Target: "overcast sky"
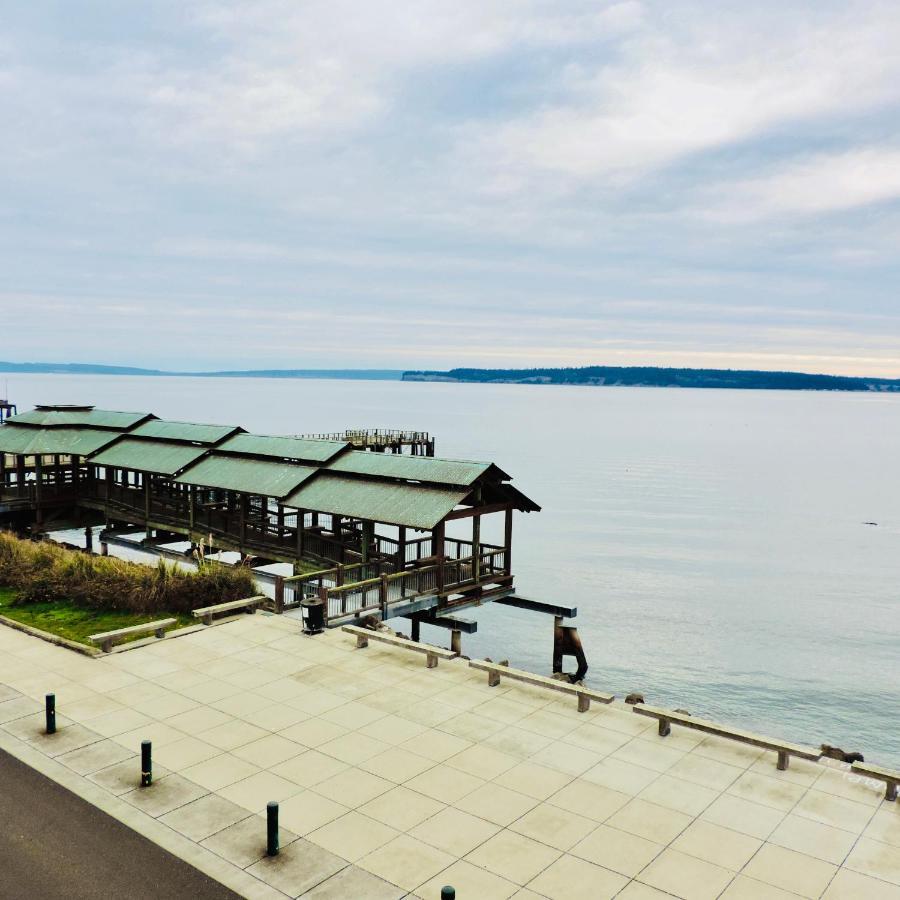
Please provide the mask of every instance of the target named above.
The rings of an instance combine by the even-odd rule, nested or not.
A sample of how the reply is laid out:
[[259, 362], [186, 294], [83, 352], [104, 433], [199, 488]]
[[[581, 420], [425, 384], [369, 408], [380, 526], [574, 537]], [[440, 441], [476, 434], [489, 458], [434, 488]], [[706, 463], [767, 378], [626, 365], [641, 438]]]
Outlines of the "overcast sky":
[[225, 0], [124, 3], [119, 0], [5, 2], [0, 23], [0, 358], [178, 367], [417, 367], [620, 364], [718, 366], [900, 376], [900, 7], [894, 2], [583, 2], [579, 0]]

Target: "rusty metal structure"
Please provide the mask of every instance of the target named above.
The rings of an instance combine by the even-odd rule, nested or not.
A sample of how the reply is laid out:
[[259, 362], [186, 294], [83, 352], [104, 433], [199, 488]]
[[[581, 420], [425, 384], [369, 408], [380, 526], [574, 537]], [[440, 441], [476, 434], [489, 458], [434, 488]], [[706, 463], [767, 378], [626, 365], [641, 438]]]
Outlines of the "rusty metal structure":
[[[296, 576], [276, 579], [275, 607], [280, 613], [315, 597], [324, 601], [326, 624], [337, 625], [373, 615], [382, 619], [400, 615], [412, 618], [414, 637], [421, 621], [471, 631], [455, 611], [492, 600], [562, 616], [575, 611], [515, 596], [512, 556], [513, 513], [539, 511], [540, 507], [511, 484], [511, 477], [493, 463], [434, 458], [434, 439], [424, 432], [350, 431], [339, 436], [291, 437], [250, 434], [240, 427], [166, 421], [151, 414], [100, 410], [90, 406], [43, 406], [9, 419], [0, 429], [0, 520], [37, 534], [64, 525], [104, 525], [101, 541], [140, 531], [147, 545], [187, 540], [193, 548], [234, 551], [258, 561], [292, 563]], [[494, 543], [482, 539], [484, 521], [494, 516]]]

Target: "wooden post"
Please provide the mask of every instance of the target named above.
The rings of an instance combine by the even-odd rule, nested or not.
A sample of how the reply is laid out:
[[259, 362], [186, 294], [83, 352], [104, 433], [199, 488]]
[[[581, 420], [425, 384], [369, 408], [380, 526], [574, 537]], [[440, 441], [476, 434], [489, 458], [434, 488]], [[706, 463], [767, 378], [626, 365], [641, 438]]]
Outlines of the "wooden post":
[[480, 514], [476, 514], [473, 518], [472, 523], [472, 546], [473, 560], [472, 565], [473, 581], [478, 582], [480, 578], [480, 552], [481, 548], [480, 539], [480, 532], [481, 518]]
[[35, 455], [36, 484], [35, 493], [36, 515], [36, 523], [40, 526], [43, 521], [43, 515], [41, 507], [43, 488], [43, 459], [41, 455]]
[[512, 507], [508, 507], [505, 512], [505, 535], [504, 539], [505, 555], [505, 575], [510, 576], [512, 571], [511, 562], [511, 551], [513, 516], [513, 511]]
[[297, 509], [296, 525], [297, 529], [296, 534], [296, 553], [299, 558], [303, 558], [305, 550], [304, 531], [304, 522], [305, 514], [303, 509]]
[[246, 496], [243, 494], [239, 494], [239, 545], [242, 552], [243, 550], [246, 538]]
[[406, 562], [407, 530], [405, 526], [400, 526], [398, 532], [398, 558], [397, 571], [400, 571], [405, 568]]
[[437, 567], [436, 584], [438, 593], [442, 593], [444, 589], [444, 565], [445, 543], [445, 522], [442, 521], [435, 526], [432, 533], [433, 554], [435, 558]]
[[274, 604], [276, 613], [281, 614], [284, 612], [284, 594], [285, 588], [283, 576], [276, 576], [274, 586]]
[[146, 537], [149, 539], [151, 535], [150, 521], [151, 517], [151, 476], [148, 474], [144, 474], [144, 507], [145, 521]]
[[420, 621], [418, 617], [414, 616], [410, 619], [411, 627], [411, 640], [415, 642], [420, 642]]
[[461, 630], [457, 629], [453, 629], [451, 632], [451, 651], [460, 656], [462, 652], [461, 643]]
[[19, 453], [16, 457], [16, 473], [17, 493], [20, 497], [24, 495], [26, 482], [25, 471], [25, 456]]

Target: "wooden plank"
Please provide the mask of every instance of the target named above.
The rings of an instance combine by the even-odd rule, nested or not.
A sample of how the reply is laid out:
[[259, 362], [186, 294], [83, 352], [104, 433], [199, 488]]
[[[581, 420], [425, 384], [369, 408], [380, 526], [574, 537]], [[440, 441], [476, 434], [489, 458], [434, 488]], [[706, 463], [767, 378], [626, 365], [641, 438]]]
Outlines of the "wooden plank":
[[572, 618], [577, 616], [577, 607], [570, 607], [538, 601], [530, 600], [519, 595], [514, 595], [508, 597], [496, 599], [494, 602], [531, 611], [544, 613], [557, 617]]
[[218, 613], [249, 606], [254, 606], [266, 601], [266, 595], [256, 595], [251, 597], [195, 609], [192, 614], [196, 617], [201, 617], [205, 615]]
[[159, 639], [163, 637], [165, 629], [175, 624], [177, 620], [173, 618], [160, 620], [88, 636], [88, 640], [95, 644], [100, 644], [104, 652], [109, 652], [113, 644], [122, 637], [126, 637], [131, 635], [147, 633], [153, 631]]
[[657, 719], [660, 725], [660, 733], [663, 737], [668, 734], [668, 726], [672, 723], [761, 748], [779, 752], [779, 769], [787, 768], [786, 755], [793, 755], [804, 759], [816, 761], [821, 757], [821, 750], [759, 735], [737, 728], [727, 726], [664, 709], [652, 707], [642, 704], [635, 704], [632, 709], [635, 713]]
[[614, 700], [614, 695], [590, 689], [583, 686], [512, 668], [506, 665], [484, 661], [469, 660], [470, 667], [489, 673], [488, 685], [495, 686], [499, 683], [501, 677], [507, 677], [522, 682], [575, 696], [578, 700], [578, 706], [579, 712], [587, 711], [592, 700], [608, 704]]
[[437, 659], [443, 659], [448, 660], [457, 658], [457, 653], [430, 645], [415, 642], [369, 629], [351, 625], [342, 626], [342, 631], [354, 635], [357, 639], [357, 648], [363, 648], [368, 645], [368, 641], [372, 640], [420, 653], [426, 655], [428, 667], [433, 667], [437, 665]]

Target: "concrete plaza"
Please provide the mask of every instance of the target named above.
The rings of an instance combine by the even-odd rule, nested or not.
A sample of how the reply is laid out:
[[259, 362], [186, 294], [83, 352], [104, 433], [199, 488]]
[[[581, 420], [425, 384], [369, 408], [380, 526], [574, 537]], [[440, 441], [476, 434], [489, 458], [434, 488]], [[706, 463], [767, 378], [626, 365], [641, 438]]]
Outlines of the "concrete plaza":
[[[374, 644], [357, 651], [353, 638], [338, 631], [307, 638], [291, 618], [258, 614], [94, 659], [0, 626], [0, 746], [244, 896], [437, 900], [444, 883], [455, 886], [459, 900], [580, 900], [670, 898], [900, 900], [900, 805], [883, 801], [884, 785], [852, 778], [843, 766], [793, 760], [785, 773], [776, 770], [774, 754], [682, 729], [660, 739], [654, 723], [618, 703], [579, 714], [572, 698], [505, 680], [495, 688], [460, 659], [426, 670], [422, 655]], [[270, 799], [280, 802], [281, 854], [265, 857], [265, 806]], [[139, 742], [153, 741], [155, 782], [148, 790], [139, 788]], [[43, 696], [56, 693], [59, 728], [55, 736], [43, 735]]]

